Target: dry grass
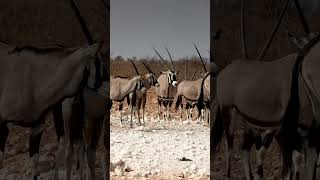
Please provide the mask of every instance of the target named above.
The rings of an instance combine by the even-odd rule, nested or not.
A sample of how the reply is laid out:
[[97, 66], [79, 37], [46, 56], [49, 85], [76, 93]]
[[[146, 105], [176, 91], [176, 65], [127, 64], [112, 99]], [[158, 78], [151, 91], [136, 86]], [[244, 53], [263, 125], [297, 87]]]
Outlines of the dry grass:
[[[194, 78], [195, 79], [199, 78], [200, 76], [199, 72], [204, 72], [200, 59], [199, 59], [195, 57], [190, 57], [192, 58], [182, 58], [175, 61], [174, 62], [175, 67], [178, 72], [177, 77], [177, 79], [181, 81], [185, 79], [185, 67], [187, 64], [187, 71], [186, 75], [187, 79], [190, 79], [193, 75], [197, 67], [198, 66], [199, 66], [198, 70]], [[130, 61], [126, 60], [122, 58], [118, 57], [119, 58], [112, 58], [110, 63], [111, 71], [111, 75], [127, 76], [131, 76], [136, 75], [136, 73]], [[166, 70], [166, 66], [161, 63], [160, 64], [160, 60], [154, 59], [135, 59], [134, 61], [140, 73], [145, 74], [143, 73], [148, 73], [147, 69], [143, 66], [142, 62], [146, 62], [156, 74], [158, 77], [160, 73], [160, 71]], [[209, 65], [210, 64], [206, 63], [206, 67], [209, 71]], [[171, 63], [169, 61], [168, 63], [169, 67], [171, 67]]]

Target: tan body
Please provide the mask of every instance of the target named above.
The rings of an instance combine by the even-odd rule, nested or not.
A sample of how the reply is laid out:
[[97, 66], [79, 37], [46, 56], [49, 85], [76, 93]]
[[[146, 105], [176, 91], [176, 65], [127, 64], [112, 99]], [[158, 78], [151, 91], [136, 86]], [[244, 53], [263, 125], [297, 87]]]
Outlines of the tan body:
[[[147, 100], [147, 91], [153, 86], [158, 87], [159, 85], [154, 74], [150, 73], [147, 74], [143, 75], [141, 75], [141, 80], [144, 87], [133, 92], [135, 94], [136, 102], [137, 103], [133, 104], [134, 107], [137, 111], [137, 115], [139, 124], [141, 125], [140, 116], [140, 110], [142, 106], [142, 121], [145, 126], [145, 111]], [[129, 96], [128, 99], [128, 104], [134, 103], [129, 100]]]
[[[84, 78], [85, 73], [85, 69], [89, 71], [88, 84], [83, 84], [87, 86], [93, 87], [95, 72], [95, 56], [99, 48], [97, 44], [95, 45], [86, 47], [65, 49], [63, 48], [39, 48], [30, 46], [18, 48], [9, 48], [7, 44], [4, 49], [0, 50], [1, 54], [0, 61], [1, 72], [0, 97], [0, 139], [5, 142], [9, 132], [6, 124], [11, 123], [27, 127], [32, 127], [32, 131], [30, 139], [29, 154], [31, 158], [30, 167], [27, 171], [28, 176], [32, 176], [36, 179], [37, 175], [35, 170], [39, 156], [39, 151], [38, 147], [44, 129], [43, 126], [46, 114], [57, 106], [65, 98], [73, 96], [81, 89], [80, 85]], [[0, 163], [2, 163], [4, 146], [2, 146], [0, 154]], [[62, 123], [60, 118], [55, 120], [55, 125]], [[5, 53], [9, 49], [11, 50]]]
[[160, 76], [159, 76], [157, 80], [159, 84], [159, 87], [156, 87], [156, 92], [158, 103], [158, 118], [160, 121], [160, 115], [161, 111], [160, 110], [163, 106], [163, 119], [166, 120], [166, 118], [168, 119], [172, 118], [171, 117], [169, 113], [169, 107], [171, 107], [171, 105], [175, 96], [177, 89], [176, 85], [177, 87], [178, 82], [177, 82], [175, 73], [169, 70], [168, 71], [162, 72]]
[[[201, 84], [203, 79], [200, 79], [192, 81], [185, 80], [179, 83], [177, 88], [176, 101], [176, 107], [175, 105], [176, 110], [179, 106], [181, 106], [180, 115], [180, 121], [182, 121], [183, 104], [182, 102], [184, 99], [185, 103], [185, 111], [189, 111], [190, 106], [193, 107], [194, 103], [197, 102], [199, 97], [201, 88]], [[189, 112], [186, 112], [187, 118], [188, 121], [189, 119]]]
[[[126, 78], [110, 76], [110, 98], [113, 102], [114, 101], [120, 102], [120, 108], [119, 106], [120, 116], [120, 126], [123, 127], [122, 122], [122, 112], [123, 102], [125, 97], [129, 96], [128, 98], [132, 99], [134, 98], [132, 93], [136, 91], [137, 89], [141, 89], [142, 87], [141, 76], [137, 76], [130, 78]], [[133, 106], [130, 106], [130, 111], [131, 117], [130, 115], [131, 123], [131, 127], [133, 127], [132, 117], [133, 111]]]
[[[257, 160], [258, 168], [262, 168], [263, 157], [264, 153], [269, 146], [274, 136], [277, 136], [278, 140], [282, 144], [280, 129], [284, 121], [288, 120], [294, 122], [294, 119], [284, 119], [287, 110], [289, 100], [291, 92], [292, 72], [296, 58], [296, 54], [292, 54], [271, 62], [260, 62], [244, 60], [239, 60], [235, 61], [221, 71], [217, 78], [217, 94], [216, 96], [219, 107], [217, 118], [222, 120], [226, 125], [225, 130], [228, 148], [227, 158], [228, 164], [227, 174], [230, 174], [230, 159], [229, 154], [232, 148], [233, 137], [234, 130], [241, 124], [245, 127], [244, 142], [242, 149], [243, 153], [245, 171], [247, 178], [251, 176], [251, 171], [249, 163], [249, 152], [252, 146], [260, 137], [264, 143], [257, 148]], [[300, 112], [301, 117], [299, 123], [304, 124], [311, 123], [308, 117], [310, 113], [310, 104], [303, 89], [303, 83], [299, 80], [299, 90]], [[296, 159], [293, 159], [294, 163], [294, 176], [298, 170]], [[218, 132], [218, 126], [214, 125], [213, 133]], [[217, 147], [216, 140], [213, 144], [213, 148]], [[272, 75], [268, 75], [268, 72], [272, 72]], [[254, 177], [260, 177], [259, 173]], [[286, 143], [290, 143], [288, 140]]]

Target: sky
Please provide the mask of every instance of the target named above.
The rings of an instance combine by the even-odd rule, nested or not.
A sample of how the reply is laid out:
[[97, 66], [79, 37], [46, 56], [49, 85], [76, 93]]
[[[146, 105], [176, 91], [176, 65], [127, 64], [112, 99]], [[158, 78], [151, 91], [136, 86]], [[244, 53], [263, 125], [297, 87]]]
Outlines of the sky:
[[173, 59], [189, 56], [197, 55], [192, 43], [196, 44], [200, 52], [203, 57], [209, 57], [208, 50], [210, 46], [210, 0], [110, 0], [111, 18], [111, 32], [110, 36], [111, 40], [111, 56], [114, 57], [120, 55], [124, 57], [151, 57], [156, 56], [152, 48], [156, 48], [165, 59], [169, 59], [164, 47], [168, 47]]

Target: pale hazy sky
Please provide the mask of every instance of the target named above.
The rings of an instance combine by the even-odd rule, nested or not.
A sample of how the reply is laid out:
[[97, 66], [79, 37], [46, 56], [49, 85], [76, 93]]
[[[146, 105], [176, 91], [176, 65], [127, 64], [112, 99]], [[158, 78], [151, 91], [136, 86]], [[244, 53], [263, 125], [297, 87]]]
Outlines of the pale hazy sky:
[[111, 35], [111, 53], [113, 57], [119, 55], [126, 57], [137, 56], [135, 57], [156, 56], [152, 48], [155, 47], [161, 54], [167, 58], [165, 51], [165, 46], [169, 49], [173, 58], [177, 58], [187, 56], [197, 55], [192, 43], [196, 43], [203, 57], [209, 57], [208, 50], [210, 46], [210, 0], [110, 0], [111, 4]]

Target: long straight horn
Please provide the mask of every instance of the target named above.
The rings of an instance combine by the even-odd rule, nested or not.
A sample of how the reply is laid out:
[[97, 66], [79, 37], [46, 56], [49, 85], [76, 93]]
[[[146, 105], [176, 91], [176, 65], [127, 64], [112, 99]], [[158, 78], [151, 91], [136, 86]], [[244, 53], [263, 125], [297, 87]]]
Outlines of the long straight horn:
[[271, 44], [271, 43], [274, 38], [275, 34], [277, 31], [282, 21], [284, 15], [287, 9], [288, 5], [290, 1], [291, 0], [287, 0], [284, 6], [277, 23], [274, 28], [269, 38], [261, 52], [258, 58], [258, 60], [260, 60], [261, 61], [264, 57]]
[[78, 6], [74, 0], [71, 0], [71, 6], [74, 11], [77, 18], [81, 26], [83, 32], [86, 38], [89, 45], [93, 44], [93, 38], [84, 19], [81, 15], [80, 10], [79, 12], [79, 8]]
[[242, 0], [241, 15], [241, 35], [242, 51], [242, 57], [243, 59], [247, 59], [248, 58], [247, 49], [246, 41], [245, 26], [244, 8], [245, 4], [244, 5], [244, 0]]
[[202, 57], [196, 45], [193, 43], [194, 46], [198, 54], [201, 61], [203, 67], [206, 73], [208, 72], [205, 65]]
[[162, 62], [164, 63], [168, 70], [170, 70], [170, 69], [166, 62], [165, 61], [158, 52], [155, 48], [153, 48], [156, 53], [159, 57]]
[[138, 70], [133, 61], [131, 60], [130, 60], [138, 76], [139, 75], [140, 75]]
[[302, 11], [300, 4], [298, 0], [294, 0], [295, 5], [297, 9], [300, 19], [301, 22], [303, 26], [305, 33], [308, 34], [310, 33], [310, 29], [307, 22], [305, 17]]
[[166, 47], [166, 50], [170, 58], [172, 65], [174, 71], [175, 71], [175, 67], [173, 61], [173, 60], [170, 53], [168, 49]]
[[193, 80], [198, 70], [200, 65], [198, 64], [195, 71], [194, 72], [190, 80]]
[[150, 68], [143, 62], [142, 62], [144, 66], [149, 72], [150, 73], [155, 74], [150, 70], [152, 69], [148, 69]]

